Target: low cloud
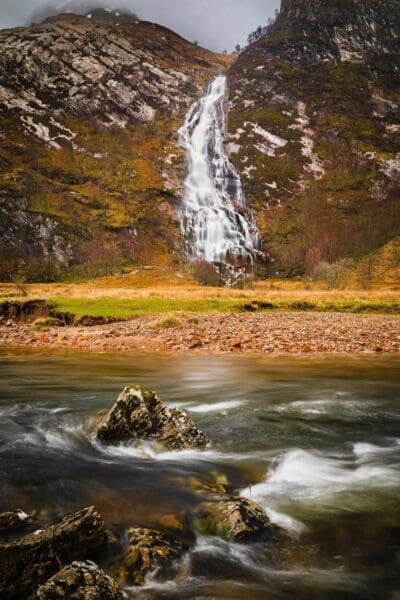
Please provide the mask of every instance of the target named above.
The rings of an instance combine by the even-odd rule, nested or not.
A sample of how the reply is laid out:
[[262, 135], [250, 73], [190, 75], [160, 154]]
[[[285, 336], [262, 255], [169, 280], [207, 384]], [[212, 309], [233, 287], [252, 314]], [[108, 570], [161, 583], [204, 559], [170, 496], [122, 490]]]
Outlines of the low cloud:
[[140, 18], [156, 22], [168, 27], [190, 40], [197, 41], [203, 46], [219, 51], [226, 49], [230, 51], [238, 43], [243, 45], [249, 32], [254, 30], [259, 25], [264, 25], [280, 4], [280, 0], [115, 0], [87, 0], [67, 2], [63, 0], [1, 0], [0, 13], [0, 28], [20, 26], [33, 21], [39, 21], [48, 16], [56, 14], [66, 8], [75, 12], [84, 13], [95, 7], [127, 9], [137, 14]]

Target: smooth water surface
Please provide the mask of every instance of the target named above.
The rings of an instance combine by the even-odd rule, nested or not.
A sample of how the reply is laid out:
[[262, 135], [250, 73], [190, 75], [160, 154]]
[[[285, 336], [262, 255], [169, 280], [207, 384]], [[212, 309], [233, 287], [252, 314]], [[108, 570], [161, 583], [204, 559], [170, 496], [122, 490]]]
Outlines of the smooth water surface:
[[[299, 598], [305, 599], [368, 598], [399, 598], [400, 476], [400, 360], [396, 358], [275, 358], [271, 359], [198, 357], [94, 355], [18, 355], [0, 356], [0, 511], [16, 508], [37, 512], [39, 520], [59, 517], [93, 503], [111, 525], [162, 526], [185, 517], [201, 499], [195, 488], [213, 481], [216, 475], [226, 475], [230, 491], [248, 496], [264, 506], [272, 520], [286, 529], [287, 537], [274, 546], [257, 543], [244, 545], [230, 544], [216, 538], [199, 536], [194, 550], [186, 557], [182, 574], [175, 582], [159, 583], [150, 579], [138, 597], [160, 599], [230, 599]], [[167, 404], [185, 409], [214, 442], [211, 450], [164, 453], [147, 444], [101, 445], [90, 436], [90, 426], [99, 410], [111, 407], [123, 385], [135, 383], [158, 391]]]

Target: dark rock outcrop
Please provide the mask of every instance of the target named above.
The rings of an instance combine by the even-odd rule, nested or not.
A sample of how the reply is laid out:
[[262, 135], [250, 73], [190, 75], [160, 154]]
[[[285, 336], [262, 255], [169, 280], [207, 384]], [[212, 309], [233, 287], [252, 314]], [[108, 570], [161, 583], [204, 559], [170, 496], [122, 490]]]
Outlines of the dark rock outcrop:
[[21, 528], [27, 525], [32, 521], [32, 517], [31, 517], [23, 511], [18, 509], [18, 510], [0, 513], [0, 531], [8, 531]]
[[108, 442], [117, 442], [132, 439], [140, 439], [159, 442], [169, 450], [178, 450], [195, 447], [202, 448], [209, 445], [209, 440], [197, 427], [188, 415], [179, 409], [169, 409], [161, 400], [155, 392], [142, 391], [138, 386], [125, 388], [112, 408], [99, 425], [97, 436], [100, 440]]
[[195, 523], [198, 530], [206, 534], [219, 536], [230, 541], [240, 542], [244, 542], [258, 536], [273, 536], [278, 532], [278, 528], [271, 523], [267, 515], [262, 507], [253, 501], [242, 497], [226, 495], [215, 494], [199, 505], [195, 517]]
[[37, 594], [37, 600], [120, 600], [122, 595], [113, 579], [110, 577], [94, 563], [90, 561], [84, 562], [75, 562], [65, 567], [39, 588]]
[[127, 531], [128, 541], [127, 549], [121, 564], [118, 567], [118, 574], [122, 582], [126, 584], [143, 585], [146, 575], [156, 570], [160, 574], [165, 573], [168, 568], [172, 566], [175, 561], [178, 561], [189, 547], [171, 536], [156, 530], [145, 528], [132, 528]]
[[32, 323], [39, 319], [56, 319], [59, 321], [58, 325], [69, 325], [74, 323], [75, 317], [69, 313], [59, 312], [54, 304], [45, 300], [36, 299], [32, 300], [8, 300], [0, 302], [0, 321], [13, 321], [21, 323]]
[[65, 518], [61, 521], [50, 526], [43, 530], [39, 530], [20, 539], [0, 545], [0, 598], [22, 598], [50, 577], [59, 571], [61, 567], [76, 559], [92, 558], [93, 554], [104, 546], [108, 538], [102, 518], [92, 506]]

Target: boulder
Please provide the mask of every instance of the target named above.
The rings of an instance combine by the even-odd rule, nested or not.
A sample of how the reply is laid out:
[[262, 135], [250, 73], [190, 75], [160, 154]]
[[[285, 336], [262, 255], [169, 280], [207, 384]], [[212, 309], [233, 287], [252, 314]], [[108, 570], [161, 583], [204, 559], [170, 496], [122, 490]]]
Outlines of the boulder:
[[90, 561], [84, 562], [75, 562], [65, 567], [39, 588], [37, 594], [38, 600], [118, 600], [122, 599], [122, 595], [115, 581], [110, 577], [94, 563]]
[[89, 507], [62, 520], [46, 528], [27, 535], [19, 539], [0, 545], [0, 595], [1, 599], [12, 598], [23, 598], [27, 593], [31, 593], [38, 585], [44, 582], [60, 570], [60, 568], [74, 560], [90, 557], [105, 544], [108, 538], [102, 518], [93, 507]]
[[174, 562], [180, 559], [190, 546], [181, 542], [169, 535], [156, 530], [145, 528], [132, 528], [127, 531], [128, 543], [126, 552], [122, 561], [117, 568], [118, 576], [123, 584], [143, 585], [146, 575], [156, 570], [160, 574], [165, 573], [168, 568], [172, 566]]
[[237, 496], [214, 494], [209, 497], [206, 501], [200, 504], [195, 513], [195, 524], [197, 529], [204, 534], [219, 536], [229, 541], [239, 542], [243, 542], [258, 536], [273, 536], [278, 532], [278, 528], [272, 524], [263, 508], [252, 500]]
[[155, 392], [142, 391], [138, 386], [124, 388], [116, 403], [100, 423], [97, 433], [98, 439], [109, 442], [117, 442], [132, 439], [139, 439], [157, 441], [170, 450], [177, 450], [196, 447], [201, 448], [209, 445], [209, 440], [197, 427], [189, 416], [183, 411], [176, 409], [169, 409], [161, 400]]
[[31, 517], [23, 511], [19, 509], [8, 512], [0, 513], [0, 531], [8, 531], [21, 528], [27, 525], [32, 521], [32, 517]]

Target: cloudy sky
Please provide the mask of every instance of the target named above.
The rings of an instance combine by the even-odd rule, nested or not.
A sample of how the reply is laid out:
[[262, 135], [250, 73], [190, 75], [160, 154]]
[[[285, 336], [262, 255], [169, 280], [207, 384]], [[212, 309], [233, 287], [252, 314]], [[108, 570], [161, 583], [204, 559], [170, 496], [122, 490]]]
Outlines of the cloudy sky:
[[[169, 27], [192, 41], [198, 40], [201, 45], [215, 50], [232, 49], [238, 43], [242, 44], [246, 40], [247, 34], [261, 24], [265, 24], [268, 19], [280, 5], [280, 0], [83, 0], [75, 3], [88, 9], [95, 6], [100, 6], [112, 8], [121, 8], [126, 7], [137, 13], [140, 18], [160, 23]], [[66, 4], [66, 0], [0, 0], [0, 28], [19, 26], [29, 22], [33, 14], [44, 7], [50, 7], [49, 12], [54, 12]]]

